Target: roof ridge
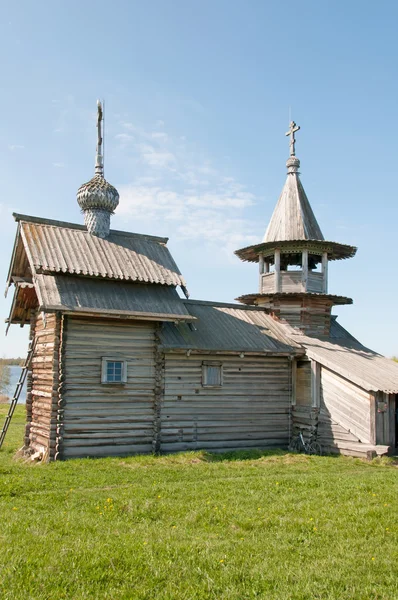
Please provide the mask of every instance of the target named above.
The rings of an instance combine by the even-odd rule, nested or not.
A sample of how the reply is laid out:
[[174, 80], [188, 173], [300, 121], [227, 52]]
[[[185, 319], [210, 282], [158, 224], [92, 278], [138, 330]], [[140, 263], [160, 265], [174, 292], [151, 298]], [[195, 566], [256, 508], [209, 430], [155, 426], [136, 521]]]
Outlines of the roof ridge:
[[[78, 230], [87, 232], [87, 227], [84, 225], [63, 221], [55, 220], [28, 215], [17, 213], [13, 213], [13, 216], [16, 222], [28, 222], [48, 226], [61, 228]], [[119, 235], [125, 237], [144, 238], [150, 241], [155, 241], [159, 243], [167, 244], [169, 238], [167, 237], [154, 236], [149, 234], [142, 234], [120, 230], [110, 229], [110, 235]]]
[[238, 309], [239, 310], [245, 310], [261, 312], [267, 314], [263, 307], [246, 305], [231, 302], [231, 303], [222, 302], [191, 299], [181, 299], [186, 304], [193, 304], [222, 307]]

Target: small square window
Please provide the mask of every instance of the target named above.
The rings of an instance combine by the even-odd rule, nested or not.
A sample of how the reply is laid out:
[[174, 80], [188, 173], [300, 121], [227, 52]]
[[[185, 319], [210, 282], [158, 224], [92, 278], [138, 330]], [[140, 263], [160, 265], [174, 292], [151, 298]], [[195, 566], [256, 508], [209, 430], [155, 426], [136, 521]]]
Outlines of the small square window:
[[203, 362], [202, 365], [202, 387], [222, 387], [223, 383], [223, 378], [222, 363], [214, 362]]
[[127, 362], [116, 358], [102, 358], [101, 383], [114, 383], [119, 384], [127, 382]]

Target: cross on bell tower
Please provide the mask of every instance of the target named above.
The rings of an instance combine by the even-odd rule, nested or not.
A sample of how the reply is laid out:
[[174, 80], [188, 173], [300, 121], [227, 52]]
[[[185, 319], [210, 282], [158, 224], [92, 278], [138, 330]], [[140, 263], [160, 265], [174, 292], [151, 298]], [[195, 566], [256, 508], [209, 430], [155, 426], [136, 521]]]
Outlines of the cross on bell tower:
[[295, 122], [291, 121], [289, 128], [289, 131], [284, 135], [289, 136], [290, 136], [290, 143], [289, 141], [290, 147], [290, 156], [295, 156], [295, 145], [296, 141], [294, 133], [300, 130], [300, 126], [297, 126]]

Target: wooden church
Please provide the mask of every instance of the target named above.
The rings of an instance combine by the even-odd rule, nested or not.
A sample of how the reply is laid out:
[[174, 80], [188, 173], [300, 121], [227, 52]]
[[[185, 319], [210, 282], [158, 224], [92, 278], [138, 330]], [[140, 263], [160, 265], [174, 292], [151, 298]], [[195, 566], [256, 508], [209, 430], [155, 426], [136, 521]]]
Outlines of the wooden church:
[[[295, 122], [290, 126], [290, 156], [287, 162], [287, 179], [262, 242], [235, 252], [241, 260], [259, 263], [259, 290], [237, 298], [240, 304], [189, 300], [185, 281], [167, 247], [167, 238], [110, 229], [110, 219], [120, 200], [117, 190], [104, 179], [102, 152], [102, 107], [98, 105], [98, 138], [95, 176], [79, 188], [76, 198], [84, 214], [84, 225], [14, 214], [18, 226], [7, 283], [15, 287], [8, 324], [30, 324], [32, 359], [29, 365], [24, 450], [48, 460], [204, 449], [216, 451], [250, 448], [286, 448], [297, 429], [315, 436], [326, 451], [369, 457], [397, 451], [398, 364], [362, 346], [331, 315], [333, 305], [353, 303], [351, 299], [328, 293], [328, 262], [354, 257], [357, 248], [324, 239], [299, 178], [300, 161], [295, 155]], [[181, 298], [176, 289], [180, 288], [187, 299]]]

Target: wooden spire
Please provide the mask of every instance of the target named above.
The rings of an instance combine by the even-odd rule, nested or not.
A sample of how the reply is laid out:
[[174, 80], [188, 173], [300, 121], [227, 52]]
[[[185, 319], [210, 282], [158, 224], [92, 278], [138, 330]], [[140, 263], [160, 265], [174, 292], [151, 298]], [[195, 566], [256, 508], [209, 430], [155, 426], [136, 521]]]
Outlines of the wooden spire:
[[292, 120], [289, 131], [285, 134], [290, 137], [290, 156], [286, 164], [288, 171], [287, 179], [272, 216], [264, 237], [263, 242], [285, 241], [294, 240], [324, 240], [324, 237], [313, 212], [299, 177], [300, 160], [295, 156], [295, 144], [296, 142], [294, 134], [301, 128], [295, 124]]

